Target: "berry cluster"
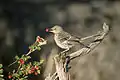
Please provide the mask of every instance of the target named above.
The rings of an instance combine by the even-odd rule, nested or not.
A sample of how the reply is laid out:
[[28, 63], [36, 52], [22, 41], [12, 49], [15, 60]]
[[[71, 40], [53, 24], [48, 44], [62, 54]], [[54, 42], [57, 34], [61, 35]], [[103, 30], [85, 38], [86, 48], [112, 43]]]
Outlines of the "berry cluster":
[[46, 44], [46, 40], [45, 40], [39, 36], [37, 36], [35, 43], [32, 44], [29, 48], [29, 50], [27, 54], [20, 56], [22, 57], [15, 56], [16, 61], [11, 64], [10, 65], [10, 66], [16, 63], [18, 65], [17, 69], [15, 69], [11, 72], [9, 72], [8, 77], [9, 79], [16, 80], [27, 80], [29, 74], [30, 75], [36, 75], [40, 74], [41, 64], [42, 64], [44, 60], [40, 60], [40, 62], [38, 61], [29, 62], [28, 60], [32, 58], [28, 55], [31, 53], [36, 50], [40, 50], [41, 48], [39, 47]]
[[29, 62], [28, 64], [22, 64], [25, 62], [21, 59], [18, 61], [22, 61], [18, 64], [20, 65], [18, 69], [13, 71], [12, 73], [9, 73], [8, 78], [11, 79], [15, 80], [18, 79], [26, 79], [28, 75], [32, 75], [30, 74], [35, 75], [41, 74], [40, 73], [41, 65], [43, 62], [43, 60], [42, 60], [39, 62], [34, 61], [33, 63]]

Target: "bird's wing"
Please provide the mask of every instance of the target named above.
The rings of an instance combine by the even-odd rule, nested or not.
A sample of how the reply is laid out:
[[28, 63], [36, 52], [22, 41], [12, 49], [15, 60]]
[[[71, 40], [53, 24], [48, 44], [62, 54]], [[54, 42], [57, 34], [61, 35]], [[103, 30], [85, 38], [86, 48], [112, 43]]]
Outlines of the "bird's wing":
[[71, 40], [80, 40], [81, 38], [82, 37], [71, 34], [72, 38], [71, 36]]
[[59, 40], [62, 42], [70, 40], [71, 36], [70, 34], [66, 32], [63, 32], [59, 34]]

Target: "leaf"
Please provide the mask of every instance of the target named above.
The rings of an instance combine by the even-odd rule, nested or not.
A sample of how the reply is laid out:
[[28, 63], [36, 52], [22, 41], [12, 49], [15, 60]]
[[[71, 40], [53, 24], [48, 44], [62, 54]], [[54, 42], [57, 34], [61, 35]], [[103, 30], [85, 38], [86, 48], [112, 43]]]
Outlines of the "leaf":
[[37, 70], [37, 73], [40, 74], [40, 70]]
[[37, 47], [37, 50], [41, 50], [41, 48], [39, 47]]
[[20, 78], [19, 80], [26, 80], [24, 78]]
[[0, 77], [4, 77], [4, 75], [0, 75]]
[[39, 66], [40, 64], [40, 62], [34, 61], [33, 65]]
[[14, 57], [16, 58], [14, 59], [19, 60], [19, 57], [17, 56]]
[[6, 79], [0, 78], [0, 80], [4, 80]]
[[0, 69], [0, 74], [4, 73], [3, 72], [3, 69]]
[[28, 76], [23, 77], [26, 78], [28, 78]]
[[44, 61], [45, 60], [40, 60], [40, 64], [42, 64]]
[[33, 50], [34, 49], [34, 45], [32, 45], [28, 48], [31, 49]]
[[20, 70], [18, 74], [21, 75], [24, 73], [21, 71]]
[[27, 59], [30, 59], [32, 57], [28, 56], [27, 55]]
[[33, 65], [36, 65], [38, 63], [35, 61], [34, 60]]
[[11, 75], [14, 77], [19, 77], [19, 74], [15, 73]]
[[0, 68], [4, 67], [2, 66], [4, 65], [0, 64]]
[[14, 68], [13, 73], [15, 73], [15, 69]]

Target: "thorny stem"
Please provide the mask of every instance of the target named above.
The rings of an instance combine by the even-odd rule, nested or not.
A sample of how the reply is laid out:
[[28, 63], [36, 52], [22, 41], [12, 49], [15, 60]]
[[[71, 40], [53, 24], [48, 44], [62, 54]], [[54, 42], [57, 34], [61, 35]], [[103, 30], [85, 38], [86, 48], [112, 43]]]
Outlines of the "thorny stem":
[[15, 61], [9, 65], [7, 66], [9, 67], [17, 62], [17, 60]]
[[27, 56], [32, 53], [31, 49], [26, 55]]
[[21, 64], [20, 64], [16, 72], [16, 74], [19, 70], [21, 66]]
[[[38, 46], [45, 45], [47, 42], [47, 40], [45, 40], [42, 38], [41, 37], [42, 42], [36, 46]], [[36, 49], [32, 50], [28, 50], [30, 51], [25, 55], [27, 56], [36, 50]], [[19, 60], [17, 60], [15, 61], [9, 65], [7, 66], [9, 67], [17, 62]], [[36, 40], [40, 37], [38, 35]]]
[[[17, 62], [19, 60], [17, 60], [15, 61], [9, 65], [7, 66], [9, 67]], [[31, 50], [25, 55], [28, 56], [32, 51]]]

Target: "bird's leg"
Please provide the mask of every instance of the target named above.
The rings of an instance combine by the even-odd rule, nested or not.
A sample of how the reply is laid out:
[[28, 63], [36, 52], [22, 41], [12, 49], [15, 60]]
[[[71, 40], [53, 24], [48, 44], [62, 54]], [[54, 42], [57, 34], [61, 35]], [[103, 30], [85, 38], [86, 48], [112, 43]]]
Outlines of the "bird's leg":
[[69, 49], [69, 48], [61, 52], [61, 54], [65, 53], [70, 50]]
[[67, 72], [68, 72], [68, 71], [71, 67], [70, 65], [69, 67], [70, 60], [70, 56], [66, 56], [64, 64], [64, 71]]
[[65, 57], [66, 56], [66, 52], [69, 51], [69, 48], [65, 50], [61, 52], [60, 51], [60, 56]]

